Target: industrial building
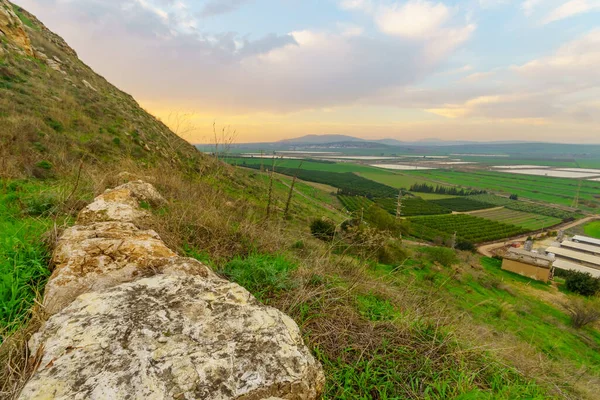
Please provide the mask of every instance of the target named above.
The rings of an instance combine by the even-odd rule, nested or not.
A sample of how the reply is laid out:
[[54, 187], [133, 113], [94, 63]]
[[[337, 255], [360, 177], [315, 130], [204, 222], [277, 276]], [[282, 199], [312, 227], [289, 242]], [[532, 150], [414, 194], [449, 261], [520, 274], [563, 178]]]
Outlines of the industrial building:
[[588, 273], [595, 277], [600, 278], [600, 240], [580, 235], [576, 235], [570, 240], [565, 240], [555, 243], [546, 249], [547, 254], [555, 256], [554, 267], [563, 270], [571, 270]]

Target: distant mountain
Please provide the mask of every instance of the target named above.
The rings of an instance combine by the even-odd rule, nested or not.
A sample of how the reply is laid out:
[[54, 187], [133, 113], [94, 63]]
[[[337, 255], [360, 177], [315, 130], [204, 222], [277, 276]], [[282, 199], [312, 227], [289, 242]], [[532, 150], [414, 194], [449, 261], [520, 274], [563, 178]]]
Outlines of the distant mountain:
[[283, 144], [321, 144], [343, 142], [363, 142], [367, 140], [346, 135], [329, 134], [327, 135], [318, 135], [312, 134], [296, 138], [281, 140], [276, 143]]

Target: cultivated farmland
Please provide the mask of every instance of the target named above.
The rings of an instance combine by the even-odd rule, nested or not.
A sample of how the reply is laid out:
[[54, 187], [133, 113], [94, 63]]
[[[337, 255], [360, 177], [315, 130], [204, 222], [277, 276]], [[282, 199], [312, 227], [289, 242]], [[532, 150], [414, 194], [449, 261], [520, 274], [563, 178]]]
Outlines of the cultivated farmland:
[[350, 212], [354, 212], [362, 209], [366, 210], [371, 207], [374, 203], [370, 200], [365, 197], [361, 196], [355, 196], [339, 195], [338, 197], [343, 206]]
[[499, 209], [475, 211], [469, 214], [471, 215], [518, 226], [531, 231], [547, 228], [561, 223], [563, 221], [558, 218], [519, 211], [504, 208]]
[[[402, 199], [402, 205], [401, 216], [407, 216], [405, 217], [424, 215], [429, 215], [448, 214], [452, 211], [448, 209], [432, 202], [426, 201], [420, 198], [414, 197]], [[379, 198], [374, 200], [379, 206], [393, 215], [396, 215], [397, 203], [397, 199], [393, 198]]]
[[443, 239], [448, 237], [456, 232], [459, 238], [475, 243], [486, 242], [514, 236], [527, 232], [527, 230], [517, 226], [481, 218], [466, 214], [453, 214], [451, 215], [418, 217], [410, 218], [413, 229], [413, 235], [428, 240], [436, 240], [439, 236]]
[[461, 197], [456, 197], [454, 198], [443, 199], [435, 200], [430, 200], [430, 202], [438, 205], [445, 208], [458, 212], [465, 212], [485, 209], [494, 207], [494, 205], [474, 200], [469, 198]]
[[509, 199], [509, 198], [497, 196], [489, 194], [483, 194], [481, 195], [471, 196], [468, 198], [498, 206], [503, 206], [509, 209], [528, 213], [539, 214], [557, 218], [564, 220], [574, 217], [574, 212], [553, 207], [549, 207], [538, 204]]

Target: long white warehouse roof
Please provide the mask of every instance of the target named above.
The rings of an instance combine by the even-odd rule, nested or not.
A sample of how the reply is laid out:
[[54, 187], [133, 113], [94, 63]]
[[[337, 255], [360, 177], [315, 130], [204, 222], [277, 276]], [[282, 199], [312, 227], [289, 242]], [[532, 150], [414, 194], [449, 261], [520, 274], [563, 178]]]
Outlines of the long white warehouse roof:
[[577, 235], [572, 238], [573, 241], [578, 242], [589, 244], [589, 245], [600, 246], [600, 239], [591, 238], [586, 236]]
[[564, 248], [556, 247], [550, 247], [545, 251], [555, 254], [558, 260], [559, 257], [565, 257], [579, 261], [585, 262], [591, 264], [600, 268], [600, 257]]
[[576, 271], [589, 273], [596, 278], [600, 278], [600, 270], [588, 267], [572, 262], [562, 259], [557, 259], [554, 263], [554, 267], [565, 270], [572, 270]]
[[564, 241], [561, 243], [561, 247], [566, 247], [572, 249], [579, 250], [584, 252], [595, 253], [595, 254], [600, 255], [600, 246], [595, 246], [580, 242]]

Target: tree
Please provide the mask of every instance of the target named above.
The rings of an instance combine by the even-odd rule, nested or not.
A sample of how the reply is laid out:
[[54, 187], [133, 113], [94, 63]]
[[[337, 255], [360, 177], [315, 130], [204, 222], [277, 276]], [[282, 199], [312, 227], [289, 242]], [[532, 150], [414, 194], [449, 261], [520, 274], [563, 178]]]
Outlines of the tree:
[[512, 194], [508, 197], [512, 200], [518, 200], [518, 194]]
[[565, 285], [568, 290], [572, 292], [580, 294], [584, 296], [592, 296], [600, 291], [600, 279], [593, 277], [590, 273], [586, 273], [577, 271], [568, 271], [565, 281]]

